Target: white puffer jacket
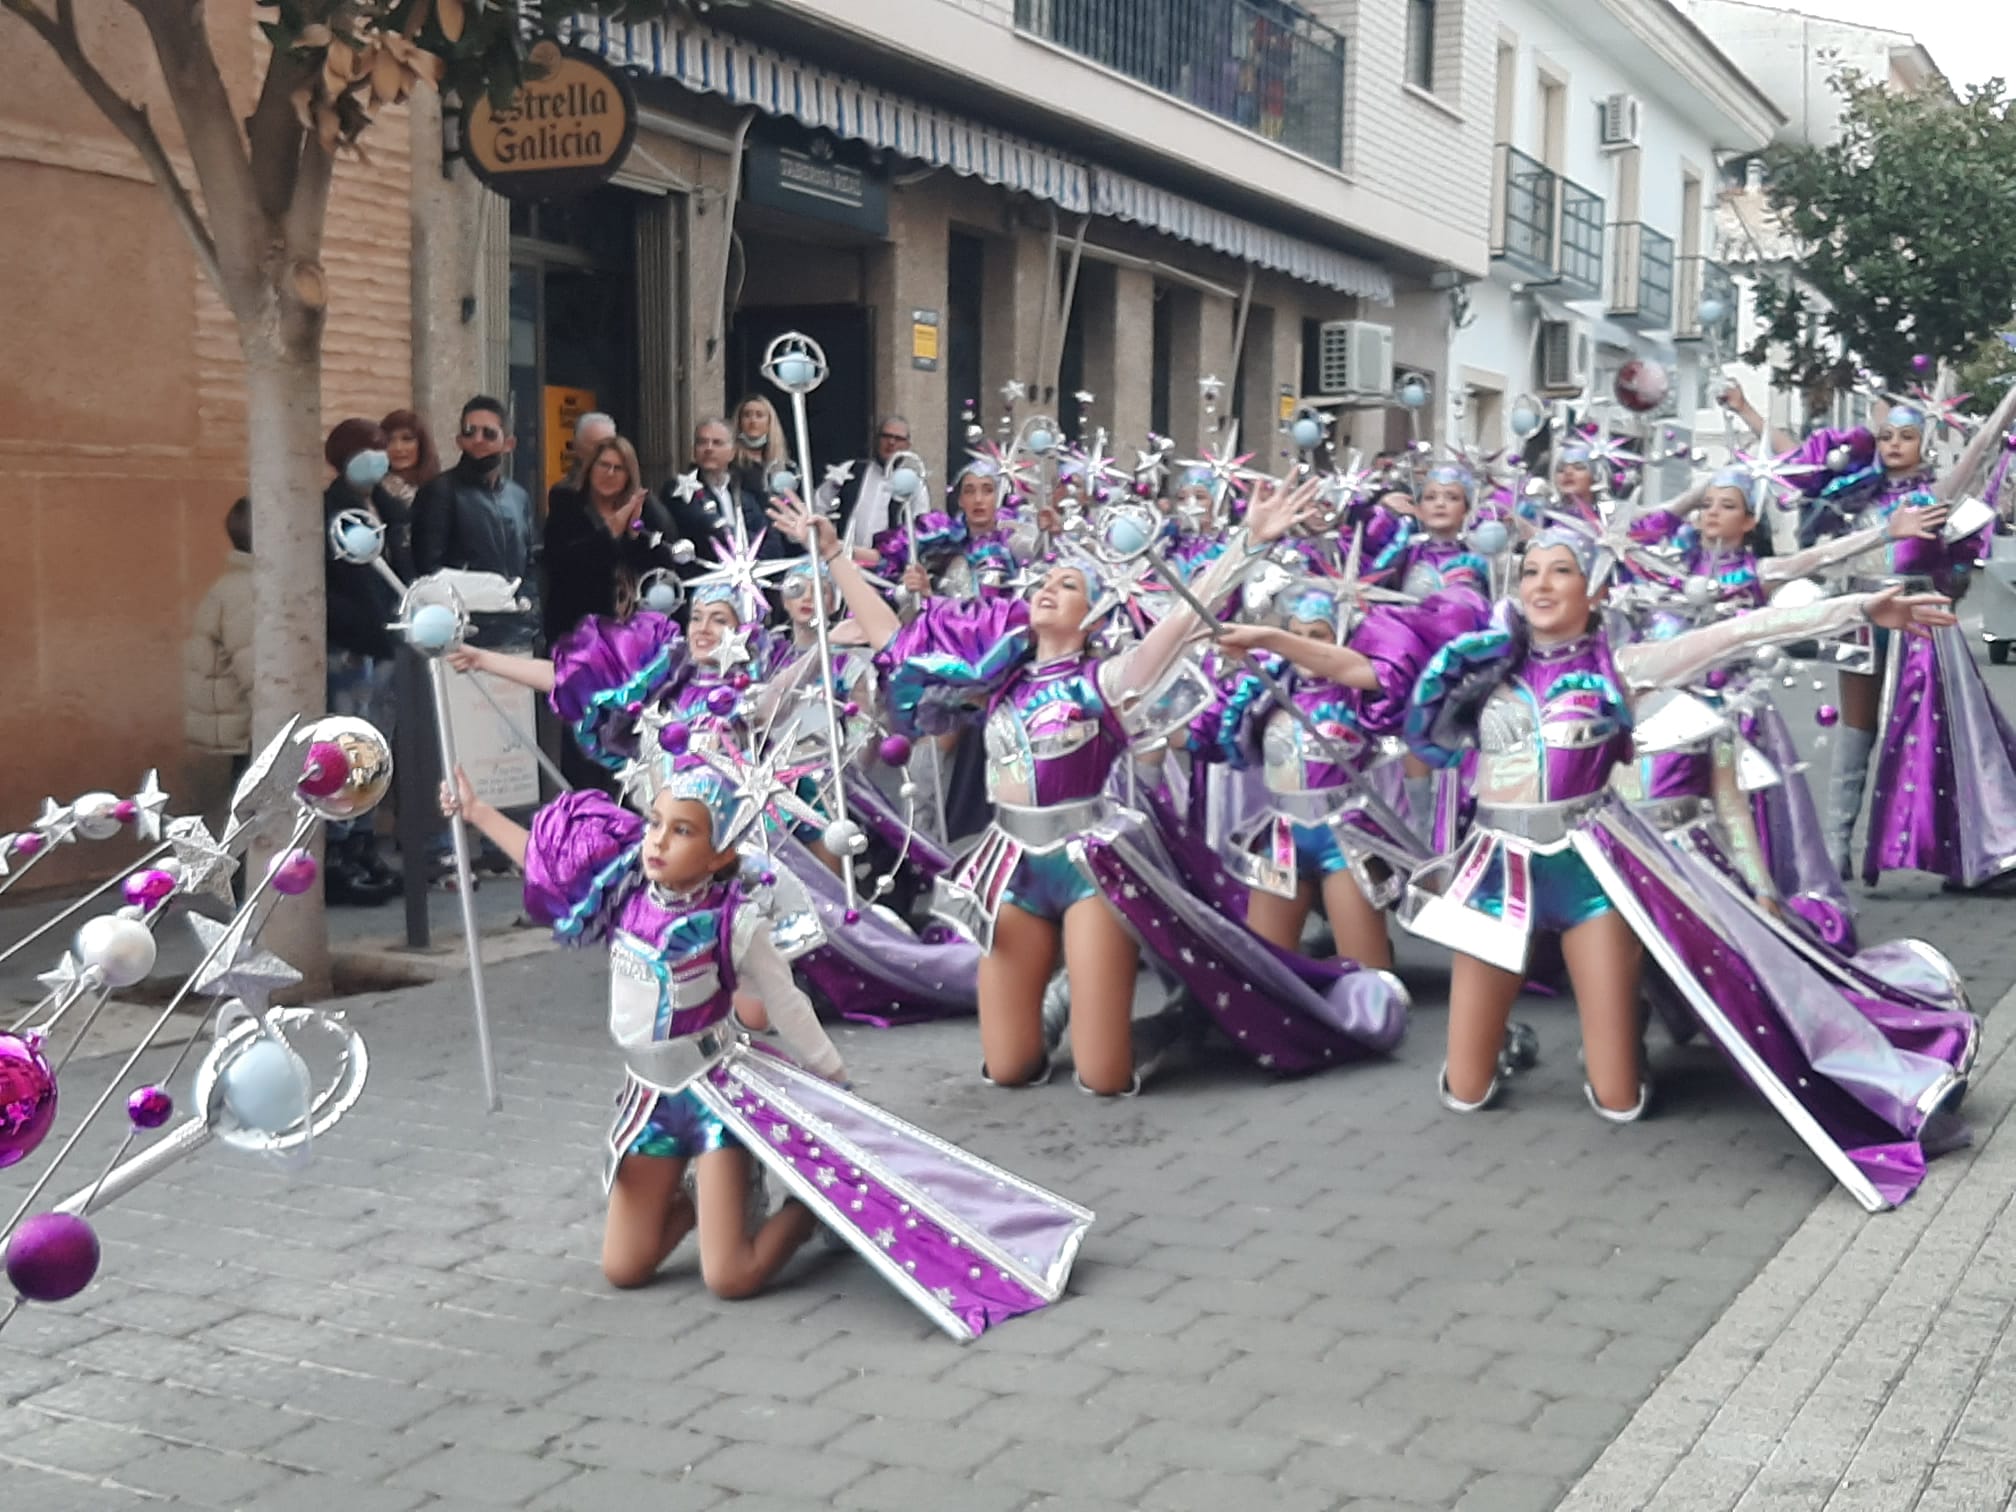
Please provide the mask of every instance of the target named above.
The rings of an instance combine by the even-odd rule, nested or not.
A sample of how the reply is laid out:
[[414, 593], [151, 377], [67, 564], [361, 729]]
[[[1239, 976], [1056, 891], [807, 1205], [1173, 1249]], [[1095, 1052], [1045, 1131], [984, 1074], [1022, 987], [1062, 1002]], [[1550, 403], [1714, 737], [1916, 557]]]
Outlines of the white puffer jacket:
[[232, 550], [225, 569], [199, 604], [185, 648], [185, 739], [198, 751], [236, 755], [249, 753], [251, 720], [250, 693], [253, 671], [254, 596], [251, 553]]

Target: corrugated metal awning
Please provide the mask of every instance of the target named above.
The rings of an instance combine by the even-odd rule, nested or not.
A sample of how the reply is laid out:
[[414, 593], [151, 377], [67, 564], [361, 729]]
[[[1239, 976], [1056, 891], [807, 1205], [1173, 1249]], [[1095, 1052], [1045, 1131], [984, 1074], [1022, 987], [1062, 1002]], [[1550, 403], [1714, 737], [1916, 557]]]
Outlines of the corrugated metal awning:
[[582, 18], [569, 23], [572, 41], [618, 65], [640, 69], [696, 92], [712, 94], [916, 160], [1047, 200], [1081, 214], [1091, 209], [1089, 173], [1083, 165], [1032, 141], [911, 101], [696, 23], [655, 21], [632, 25]]
[[1093, 213], [1125, 220], [1301, 280], [1386, 305], [1394, 301], [1389, 271], [1374, 263], [1214, 209], [1174, 193], [1104, 169], [1092, 169]]

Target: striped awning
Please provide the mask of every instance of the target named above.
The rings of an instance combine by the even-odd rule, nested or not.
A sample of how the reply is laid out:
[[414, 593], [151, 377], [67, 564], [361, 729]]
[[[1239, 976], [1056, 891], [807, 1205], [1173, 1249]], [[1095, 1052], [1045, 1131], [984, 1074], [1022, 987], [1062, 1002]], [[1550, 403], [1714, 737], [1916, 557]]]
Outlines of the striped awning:
[[746, 105], [910, 158], [1047, 200], [1070, 212], [1091, 210], [1090, 175], [1084, 165], [1026, 139], [897, 96], [698, 23], [657, 21], [628, 25], [583, 17], [571, 23], [571, 41], [617, 65], [637, 68], [696, 92], [716, 94], [732, 104]]
[[1183, 196], [1104, 169], [1092, 169], [1092, 207], [1095, 214], [1125, 220], [1307, 282], [1385, 305], [1394, 302], [1391, 275], [1377, 264], [1206, 206]]
[[1067, 212], [1114, 217], [1310, 283], [1386, 305], [1393, 301], [1392, 282], [1387, 270], [1374, 263], [1261, 225], [1118, 173], [1093, 168], [1033, 141], [896, 95], [694, 21], [656, 21], [627, 25], [592, 17], [567, 23], [570, 40], [608, 61], [841, 136], [1051, 202]]

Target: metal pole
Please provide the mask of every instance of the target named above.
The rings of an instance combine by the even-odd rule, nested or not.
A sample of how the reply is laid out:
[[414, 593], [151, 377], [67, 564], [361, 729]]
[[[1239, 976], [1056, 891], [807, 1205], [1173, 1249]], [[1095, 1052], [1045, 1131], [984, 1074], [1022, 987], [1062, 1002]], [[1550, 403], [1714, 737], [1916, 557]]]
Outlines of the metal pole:
[[436, 770], [435, 743], [428, 738], [427, 727], [435, 715], [423, 693], [424, 665], [420, 656], [402, 636], [396, 655], [395, 668], [396, 725], [395, 732], [395, 772], [399, 787], [395, 831], [403, 864], [406, 943], [410, 950], [425, 950], [431, 942], [431, 923], [428, 897], [430, 854], [434, 833], [429, 817], [438, 808], [434, 796], [442, 776]]
[[[489, 1027], [467, 831], [458, 807], [450, 817], [450, 828], [475, 1015], [478, 1053], [488, 1111], [501, 1109]], [[452, 783], [459, 768], [448, 707], [447, 668], [438, 658], [431, 663], [431, 678], [444, 779]]]

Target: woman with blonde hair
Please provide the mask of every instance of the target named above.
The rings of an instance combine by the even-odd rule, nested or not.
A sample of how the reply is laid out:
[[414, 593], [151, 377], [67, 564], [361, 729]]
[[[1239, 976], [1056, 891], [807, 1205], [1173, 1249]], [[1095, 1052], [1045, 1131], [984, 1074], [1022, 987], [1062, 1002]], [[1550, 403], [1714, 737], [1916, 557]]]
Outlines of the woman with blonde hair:
[[770, 493], [768, 479], [773, 470], [790, 462], [790, 451], [786, 432], [774, 406], [767, 397], [752, 393], [739, 400], [734, 412], [735, 449], [733, 471], [739, 485], [766, 500]]

